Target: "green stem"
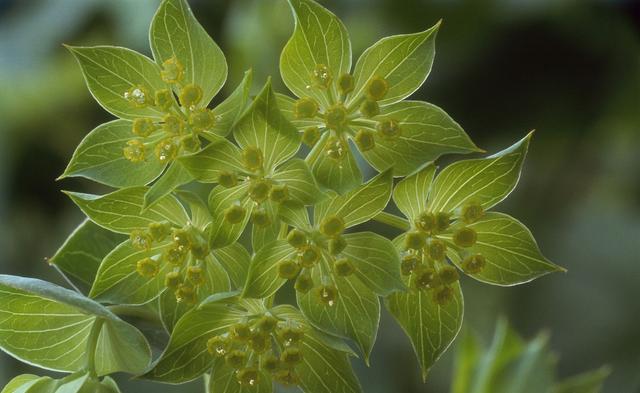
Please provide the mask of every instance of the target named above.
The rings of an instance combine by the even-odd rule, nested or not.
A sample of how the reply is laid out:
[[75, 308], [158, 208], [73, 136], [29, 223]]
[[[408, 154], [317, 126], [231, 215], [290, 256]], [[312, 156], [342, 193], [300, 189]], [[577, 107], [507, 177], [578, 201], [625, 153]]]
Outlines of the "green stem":
[[385, 212], [381, 212], [373, 218], [373, 220], [393, 227], [402, 231], [406, 231], [410, 229], [410, 225], [409, 221], [403, 218], [390, 213]]
[[87, 353], [87, 362], [86, 366], [87, 370], [92, 377], [96, 379], [97, 375], [95, 364], [95, 357], [99, 336], [104, 322], [104, 318], [96, 318], [91, 330], [88, 338]]

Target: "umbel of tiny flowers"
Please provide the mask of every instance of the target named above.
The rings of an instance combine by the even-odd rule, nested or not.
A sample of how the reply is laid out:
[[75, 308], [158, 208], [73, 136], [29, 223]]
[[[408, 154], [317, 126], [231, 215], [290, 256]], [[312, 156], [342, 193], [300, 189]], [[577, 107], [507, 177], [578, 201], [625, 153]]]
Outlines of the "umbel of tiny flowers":
[[474, 145], [463, 130], [444, 111], [428, 103], [416, 101], [403, 101], [423, 84], [431, 69], [435, 52], [435, 38], [441, 22], [424, 32], [383, 38], [364, 52], [351, 72], [351, 46], [346, 29], [337, 17], [312, 0], [289, 0], [296, 22], [294, 33], [283, 50], [280, 62], [280, 71], [285, 84], [299, 99], [278, 96], [284, 111], [301, 132], [304, 143], [312, 148], [307, 160], [320, 184], [341, 193], [359, 185], [363, 179], [354, 154], [353, 145], [367, 162], [380, 171], [393, 167], [395, 176], [405, 176], [427, 161], [432, 160], [445, 153], [466, 153], [480, 150]]

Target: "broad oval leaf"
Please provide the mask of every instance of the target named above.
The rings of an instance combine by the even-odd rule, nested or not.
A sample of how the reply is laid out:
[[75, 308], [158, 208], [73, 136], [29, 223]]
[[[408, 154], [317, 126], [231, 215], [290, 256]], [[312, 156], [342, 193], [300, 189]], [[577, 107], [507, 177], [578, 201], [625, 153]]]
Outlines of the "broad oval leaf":
[[325, 131], [305, 159], [311, 169], [314, 176], [317, 182], [324, 187], [343, 194], [361, 185], [362, 181], [362, 174], [355, 158], [352, 143], [347, 143], [348, 151], [341, 160], [336, 160], [330, 157], [326, 153], [325, 146], [331, 132]]
[[311, 230], [311, 225], [309, 217], [309, 213], [306, 207], [298, 203], [293, 202], [292, 201], [281, 203], [278, 207], [278, 215], [283, 222], [299, 229], [307, 230]]
[[226, 139], [217, 139], [198, 152], [181, 157], [179, 161], [198, 181], [208, 183], [217, 183], [219, 175], [221, 171], [230, 171], [240, 174], [246, 171], [241, 160], [241, 152], [238, 147]]
[[236, 242], [226, 247], [220, 248], [213, 251], [214, 256], [228, 274], [233, 288], [241, 288], [244, 286], [251, 261], [251, 256], [245, 247], [238, 242]]
[[82, 70], [87, 85], [91, 93], [101, 106], [114, 115], [121, 118], [131, 120], [136, 118], [147, 117], [161, 120], [165, 113], [160, 109], [152, 106], [136, 107], [125, 98], [125, 94], [133, 87], [142, 86], [150, 96], [157, 90], [171, 88], [160, 78], [160, 68], [151, 60], [145, 56], [129, 49], [109, 46], [83, 47], [73, 47], [67, 46], [78, 62]]
[[443, 154], [479, 152], [483, 150], [478, 149], [460, 126], [441, 109], [434, 105], [419, 101], [402, 101], [382, 108], [380, 115], [371, 120], [360, 120], [364, 127], [375, 133], [377, 122], [384, 119], [392, 119], [398, 122], [401, 132], [400, 136], [394, 139], [376, 138], [375, 148], [361, 153], [365, 158], [377, 171], [382, 171], [392, 167], [396, 177], [405, 176], [413, 172], [426, 162], [435, 160]]
[[[549, 273], [563, 271], [567, 271], [546, 259], [541, 253], [532, 234], [524, 225], [514, 218], [502, 213], [489, 212], [478, 221], [467, 226], [477, 231], [477, 239], [476, 244], [459, 252], [450, 249], [448, 255], [459, 267], [463, 257], [467, 255], [480, 254], [486, 259], [486, 265], [479, 273], [469, 274], [473, 278], [486, 283], [503, 286], [522, 284]], [[451, 243], [451, 247], [455, 247], [451, 241], [450, 235], [441, 236]]]
[[424, 83], [431, 70], [435, 54], [435, 39], [441, 22], [439, 22], [429, 29], [419, 33], [398, 35], [383, 38], [367, 49], [359, 58], [354, 69], [354, 91], [350, 97], [350, 103], [361, 97], [370, 80], [374, 78], [384, 78], [388, 84], [388, 93], [378, 103], [382, 106], [400, 101], [413, 93]]
[[318, 188], [311, 172], [305, 161], [294, 157], [278, 167], [275, 172], [270, 178], [278, 183], [282, 183], [286, 185], [288, 190], [290, 200], [306, 205], [311, 205], [321, 197], [321, 192]]
[[173, 196], [169, 195], [162, 198], [151, 207], [143, 212], [144, 197], [149, 187], [133, 187], [123, 189], [104, 195], [96, 195], [72, 192], [65, 192], [80, 209], [95, 223], [105, 228], [115, 232], [127, 234], [136, 229], [145, 228], [151, 223], [156, 222], [168, 221], [181, 227], [188, 223], [188, 217], [184, 208]]
[[401, 180], [396, 186], [393, 191], [393, 198], [394, 202], [400, 211], [409, 219], [413, 220], [426, 210], [428, 194], [432, 183], [436, 168], [433, 163], [428, 163], [426, 166], [415, 173]]
[[[254, 202], [247, 196], [248, 183], [244, 183], [232, 188], [225, 188], [221, 186], [214, 187], [210, 194], [208, 203], [213, 217], [213, 223], [209, 229], [209, 243], [211, 247], [215, 249], [224, 247], [230, 245], [239, 238], [247, 224], [254, 206]], [[234, 224], [227, 222], [224, 217], [225, 209], [238, 202], [245, 210], [245, 215], [241, 222]]]
[[448, 166], [439, 173], [434, 181], [428, 203], [428, 207], [435, 212], [453, 212], [467, 201], [481, 204], [485, 210], [492, 207], [504, 199], [515, 187], [519, 179], [523, 162], [526, 155], [532, 133], [527, 136], [512, 146], [498, 153], [486, 158], [459, 161]]
[[[325, 90], [314, 83], [314, 73], [317, 65], [324, 65], [332, 82], [336, 81], [341, 75], [350, 71], [351, 65], [351, 45], [347, 30], [343, 24], [336, 16], [313, 0], [289, 0], [295, 20], [295, 28], [293, 34], [283, 49], [280, 60], [280, 71], [283, 81], [292, 92], [299, 97], [312, 97], [326, 107], [329, 103]], [[338, 91], [334, 83], [330, 83], [330, 87], [333, 97], [338, 97]]]
[[181, 186], [189, 183], [194, 180], [190, 173], [183, 166], [180, 162], [174, 162], [169, 165], [167, 169], [155, 183], [150, 186], [144, 196], [143, 209], [144, 211], [157, 202], [162, 198], [168, 195]]
[[151, 48], [158, 65], [169, 59], [176, 58], [184, 68], [184, 84], [195, 84], [201, 87], [203, 91], [202, 105], [206, 106], [225, 83], [227, 76], [227, 66], [225, 56], [221, 50], [196, 19], [185, 0], [164, 0], [161, 4], [153, 18], [149, 32]]
[[89, 133], [80, 143], [76, 149], [66, 169], [60, 178], [73, 177], [83, 177], [113, 187], [125, 187], [146, 185], [160, 175], [166, 165], [153, 157], [141, 163], [133, 163], [125, 158], [123, 152], [126, 142], [134, 138], [132, 131], [132, 122], [119, 119], [100, 125]]
[[242, 80], [233, 92], [221, 103], [213, 109], [213, 113], [216, 119], [216, 121], [212, 129], [203, 131], [202, 135], [206, 138], [213, 141], [221, 137], [225, 137], [229, 134], [244, 111], [247, 105], [250, 90], [252, 85], [253, 73], [251, 69], [245, 72]]
[[252, 258], [242, 296], [252, 298], [265, 298], [270, 296], [276, 292], [287, 280], [278, 276], [278, 265], [281, 261], [295, 257], [297, 251], [285, 240], [277, 240], [262, 247]]
[[87, 353], [89, 342], [94, 326], [99, 328], [98, 332], [95, 361], [96, 371], [100, 376], [120, 371], [124, 371], [135, 374], [145, 370], [151, 359], [150, 349], [145, 338], [137, 329], [125, 322], [101, 305], [72, 291], [41, 280], [5, 275], [0, 275], [0, 348], [21, 361], [50, 370], [71, 372], [83, 370], [87, 363]]

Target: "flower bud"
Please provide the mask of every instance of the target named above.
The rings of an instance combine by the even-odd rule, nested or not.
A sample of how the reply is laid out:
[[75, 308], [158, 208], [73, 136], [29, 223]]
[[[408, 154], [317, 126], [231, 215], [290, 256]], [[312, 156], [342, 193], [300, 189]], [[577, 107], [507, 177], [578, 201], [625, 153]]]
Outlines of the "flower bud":
[[441, 267], [438, 272], [439, 280], [445, 285], [449, 285], [454, 283], [458, 281], [460, 277], [458, 271], [455, 267], [448, 265]]
[[161, 89], [154, 92], [155, 101], [155, 105], [165, 111], [167, 111], [172, 107], [174, 103], [174, 97], [172, 92], [168, 89]]
[[153, 240], [158, 242], [162, 241], [171, 234], [171, 225], [167, 220], [162, 222], [153, 222], [148, 225], [148, 230]]
[[316, 289], [318, 297], [319, 297], [320, 301], [327, 305], [332, 306], [334, 305], [337, 295], [337, 290], [335, 286], [331, 285], [321, 285]]
[[289, 198], [289, 190], [287, 184], [278, 184], [272, 186], [269, 193], [269, 197], [273, 202], [278, 203], [286, 202]]
[[144, 250], [149, 250], [152, 245], [153, 239], [151, 235], [147, 230], [136, 229], [131, 232], [130, 237], [130, 242], [133, 247], [137, 249]]
[[236, 224], [240, 223], [244, 220], [246, 213], [246, 209], [238, 204], [233, 204], [224, 210], [224, 217], [225, 221], [231, 224]]
[[339, 103], [328, 108], [324, 115], [325, 125], [329, 128], [338, 131], [342, 129], [347, 123], [348, 114], [346, 109], [343, 105]]
[[224, 170], [219, 172], [218, 177], [218, 184], [226, 188], [230, 188], [236, 186], [238, 182], [237, 181], [237, 176], [234, 172], [228, 171], [224, 171]]
[[278, 267], [278, 276], [285, 279], [293, 279], [299, 274], [300, 268], [298, 264], [294, 261], [290, 259], [286, 259], [279, 262]]
[[349, 276], [355, 272], [355, 267], [353, 263], [349, 259], [345, 258], [340, 258], [335, 261], [333, 266], [334, 268], [334, 272], [339, 276], [344, 277]]
[[289, 346], [297, 344], [301, 342], [304, 338], [305, 332], [301, 327], [295, 326], [286, 326], [277, 330], [277, 334], [278, 338], [282, 341], [283, 346]]
[[320, 225], [320, 232], [327, 236], [331, 237], [335, 237], [339, 235], [344, 231], [345, 227], [345, 223], [343, 219], [339, 216], [331, 215], [332, 216], [325, 217], [322, 221]]
[[484, 210], [481, 204], [473, 202], [468, 202], [461, 208], [461, 217], [464, 222], [468, 224], [474, 223], [484, 216]]
[[312, 98], [304, 97], [297, 100], [294, 105], [294, 115], [296, 119], [304, 119], [313, 118], [318, 112], [319, 106], [316, 100]]
[[261, 228], [265, 228], [269, 226], [272, 222], [270, 217], [269, 216], [269, 215], [265, 209], [260, 208], [253, 211], [251, 217], [252, 223], [257, 227]]
[[250, 183], [248, 190], [248, 194], [251, 199], [257, 203], [261, 203], [265, 201], [269, 196], [271, 189], [271, 185], [268, 181], [262, 180], [255, 180]]
[[303, 356], [302, 351], [298, 347], [290, 346], [282, 351], [280, 358], [280, 361], [285, 367], [292, 368], [301, 362], [302, 362]]
[[300, 384], [300, 380], [297, 374], [294, 370], [290, 369], [279, 369], [274, 374], [274, 379], [281, 384], [285, 386], [294, 386]]
[[428, 267], [420, 266], [413, 270], [412, 281], [412, 286], [418, 290], [427, 289], [433, 287], [437, 280], [437, 274], [434, 269]]
[[435, 230], [436, 232], [440, 233], [444, 231], [449, 228], [450, 224], [450, 214], [445, 212], [440, 212], [436, 213], [435, 218], [436, 223]]
[[142, 141], [135, 139], [127, 141], [127, 145], [123, 149], [123, 154], [126, 159], [134, 163], [136, 163], [144, 161], [146, 155], [145, 152], [145, 147]]
[[239, 350], [231, 350], [225, 357], [225, 363], [232, 368], [237, 369], [241, 368], [245, 364], [246, 360], [246, 353]]
[[419, 231], [411, 231], [406, 233], [404, 243], [406, 249], [420, 250], [425, 247], [426, 243], [426, 236], [423, 232]]
[[293, 229], [288, 233], [287, 238], [287, 240], [290, 245], [295, 248], [301, 248], [307, 244], [307, 238], [306, 234], [302, 231], [298, 229]]
[[177, 157], [178, 153], [178, 146], [174, 138], [170, 137], [162, 140], [156, 145], [155, 150], [155, 156], [161, 163], [165, 163], [173, 161]]
[[298, 256], [300, 265], [308, 268], [314, 266], [318, 261], [320, 259], [321, 253], [320, 249], [316, 245], [308, 244], [302, 248]]
[[251, 336], [251, 330], [249, 325], [245, 322], [239, 322], [232, 325], [229, 329], [229, 333], [230, 337], [234, 340], [243, 342], [249, 340]]
[[303, 294], [308, 292], [313, 288], [314, 284], [313, 280], [308, 272], [303, 272], [298, 275], [294, 287], [297, 292], [303, 293]]
[[214, 336], [207, 341], [207, 349], [209, 353], [213, 356], [218, 357], [223, 357], [228, 353], [230, 346], [229, 340], [227, 338], [220, 336]]
[[259, 332], [254, 332], [249, 340], [250, 348], [255, 352], [259, 354], [264, 352], [271, 348], [271, 337], [269, 333]]
[[348, 73], [345, 73], [340, 76], [337, 81], [338, 89], [341, 95], [344, 95], [350, 93], [354, 88], [354, 79], [352, 75]]
[[384, 78], [378, 77], [374, 77], [367, 83], [365, 93], [368, 99], [374, 101], [378, 101], [383, 99], [386, 95], [389, 89], [388, 83]]
[[434, 302], [441, 306], [445, 306], [447, 304], [453, 299], [454, 295], [454, 290], [449, 286], [440, 286], [434, 290], [432, 297]]
[[191, 112], [189, 116], [189, 124], [195, 131], [199, 131], [211, 129], [215, 124], [216, 121], [215, 116], [211, 110], [204, 108], [200, 109], [197, 109]]
[[190, 237], [191, 239], [190, 233], [185, 229], [175, 229], [172, 233], [171, 239], [175, 247], [179, 250], [185, 252], [189, 250], [191, 246]]
[[163, 131], [171, 135], [176, 136], [182, 134], [184, 130], [184, 121], [179, 118], [173, 115], [169, 114], [163, 118], [164, 123], [163, 124]]
[[179, 95], [179, 99], [182, 106], [188, 108], [198, 104], [201, 100], [203, 95], [202, 89], [198, 86], [194, 84], [188, 84], [182, 88]]
[[132, 106], [140, 108], [148, 106], [153, 104], [152, 98], [149, 94], [148, 90], [144, 87], [140, 85], [136, 85], [131, 87], [128, 91], [124, 93], [124, 97]]
[[464, 259], [461, 265], [465, 273], [472, 274], [477, 274], [481, 272], [486, 264], [486, 260], [483, 255], [478, 254], [468, 256]]
[[406, 255], [402, 258], [401, 265], [401, 273], [404, 275], [410, 275], [419, 264], [419, 259], [417, 255], [413, 254], [408, 254], [410, 255]]
[[264, 315], [258, 319], [255, 323], [255, 327], [260, 331], [264, 333], [269, 333], [274, 332], [276, 328], [278, 323], [278, 319], [271, 315]]
[[438, 261], [442, 261], [445, 259], [447, 250], [446, 243], [441, 240], [437, 239], [430, 239], [428, 246], [428, 254], [431, 259]]
[[202, 285], [206, 282], [206, 278], [203, 270], [202, 267], [198, 266], [190, 266], [187, 270], [187, 277], [188, 279], [193, 285], [198, 286]]
[[162, 256], [163, 260], [173, 265], [177, 266], [181, 266], [185, 262], [187, 254], [187, 250], [182, 250], [178, 247], [172, 246], [164, 250]]
[[181, 138], [180, 139], [180, 147], [186, 151], [189, 152], [194, 152], [200, 149], [201, 147], [201, 142], [198, 136], [194, 134], [189, 134], [191, 135], [186, 135]]
[[183, 78], [184, 74], [184, 67], [175, 57], [171, 57], [162, 63], [161, 77], [164, 82], [172, 84], [180, 82]]
[[317, 142], [320, 138], [320, 130], [315, 126], [310, 126], [312, 127], [307, 127], [303, 132], [302, 138], [302, 142], [309, 146], [309, 147], [313, 147]]
[[368, 130], [360, 129], [356, 134], [354, 140], [360, 151], [365, 152], [371, 150], [375, 147], [375, 142], [374, 133]]
[[372, 118], [380, 114], [380, 108], [377, 102], [369, 100], [365, 100], [361, 105], [359, 110], [362, 115], [366, 118]]
[[191, 246], [191, 252], [194, 258], [202, 260], [206, 258], [210, 254], [210, 250], [208, 242], [200, 232], [194, 228], [191, 228], [191, 230], [189, 233], [189, 239]]
[[279, 369], [280, 365], [280, 361], [278, 357], [277, 357], [271, 353], [261, 356], [260, 361], [260, 368], [265, 371], [271, 373], [272, 373]]
[[132, 133], [137, 136], [146, 137], [152, 134], [157, 128], [152, 119], [148, 118], [135, 118], [132, 124]]
[[341, 236], [337, 236], [329, 240], [328, 245], [328, 250], [331, 255], [337, 255], [339, 254], [346, 248], [347, 244], [346, 240]]
[[322, 88], [327, 88], [331, 82], [332, 77], [326, 65], [322, 64], [317, 64], [314, 69], [311, 76], [315, 86]]
[[252, 387], [257, 385], [259, 380], [259, 374], [258, 370], [254, 367], [246, 367], [248, 368], [243, 368], [238, 371], [236, 375], [236, 379], [241, 386], [250, 386]]
[[427, 212], [423, 212], [415, 219], [414, 223], [417, 228], [422, 231], [429, 233], [435, 229], [436, 225], [436, 220], [435, 216], [431, 213]]
[[180, 272], [170, 272], [165, 275], [165, 280], [164, 282], [166, 287], [172, 289], [177, 289], [180, 285], [182, 283], [182, 279], [179, 273]]
[[184, 303], [190, 305], [194, 305], [197, 301], [196, 292], [192, 286], [184, 284], [181, 284], [175, 292], [175, 296], [178, 303]]
[[378, 123], [376, 128], [379, 134], [385, 139], [391, 140], [396, 138], [401, 135], [401, 129], [398, 122], [392, 119], [385, 119]]
[[327, 141], [324, 147], [325, 153], [331, 158], [338, 161], [343, 159], [347, 154], [349, 148], [344, 140], [337, 137], [330, 137]]
[[263, 154], [261, 150], [257, 147], [250, 146], [245, 148], [242, 152], [242, 158], [245, 168], [251, 171], [261, 170], [264, 162]]
[[136, 269], [137, 273], [141, 276], [145, 278], [153, 278], [158, 274], [159, 270], [159, 262], [151, 258], [145, 258], [137, 262]]
[[471, 228], [467, 227], [463, 227], [456, 230], [453, 234], [453, 240], [456, 245], [460, 247], [466, 248], [471, 247], [476, 243], [477, 238], [477, 234], [475, 230]]

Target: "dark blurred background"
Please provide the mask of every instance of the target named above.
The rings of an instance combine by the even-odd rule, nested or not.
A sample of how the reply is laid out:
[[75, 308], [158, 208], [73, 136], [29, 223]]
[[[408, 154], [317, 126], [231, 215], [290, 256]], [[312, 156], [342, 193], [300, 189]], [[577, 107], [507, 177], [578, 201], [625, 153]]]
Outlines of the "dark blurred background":
[[[529, 338], [542, 329], [551, 331], [551, 345], [559, 355], [559, 376], [563, 377], [609, 363], [613, 368], [605, 393], [640, 392], [640, 116], [640, 3], [632, 1], [578, 0], [334, 0], [323, 2], [344, 20], [350, 32], [356, 56], [382, 36], [423, 30], [443, 18], [445, 22], [438, 35], [436, 60], [429, 80], [413, 97], [439, 105], [461, 124], [480, 147], [493, 152], [510, 145], [531, 129], [537, 129], [518, 189], [497, 209], [514, 215], [531, 228], [546, 256], [569, 269], [568, 274], [555, 274], [520, 287], [497, 288], [464, 279], [463, 286], [466, 302], [465, 324], [488, 339], [498, 315], [506, 315], [520, 333]], [[60, 279], [42, 260], [53, 253], [82, 216], [59, 189], [101, 192], [106, 190], [83, 180], [55, 182], [82, 136], [111, 117], [95, 103], [86, 89], [79, 69], [61, 44], [87, 45], [104, 44], [127, 46], [149, 55], [147, 30], [158, 0], [0, 0], [0, 272], [41, 277], [61, 283]], [[226, 53], [231, 70], [227, 93], [239, 80], [244, 70], [253, 66], [257, 88], [271, 74], [283, 92], [278, 70], [279, 53], [294, 27], [285, 0], [190, 0], [194, 13]], [[446, 392], [449, 388], [453, 351], [449, 351], [435, 367], [427, 385], [421, 385], [417, 365], [408, 341], [388, 315], [384, 315], [370, 369], [355, 363], [366, 392]], [[0, 387], [20, 371], [41, 373], [0, 354]], [[201, 382], [177, 387], [153, 387], [156, 392], [202, 392]], [[120, 378], [125, 392], [143, 389], [146, 384]]]

